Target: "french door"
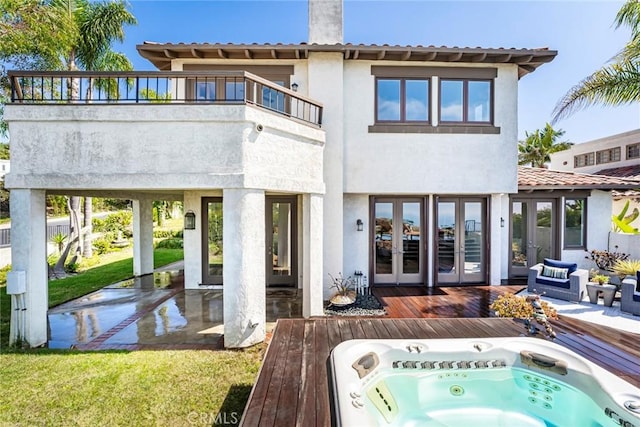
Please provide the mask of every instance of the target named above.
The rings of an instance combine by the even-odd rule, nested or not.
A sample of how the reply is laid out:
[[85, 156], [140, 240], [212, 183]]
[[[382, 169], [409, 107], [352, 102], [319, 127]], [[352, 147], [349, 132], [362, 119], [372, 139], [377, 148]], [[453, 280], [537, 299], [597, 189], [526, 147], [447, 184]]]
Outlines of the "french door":
[[541, 262], [546, 258], [556, 258], [557, 252], [557, 203], [555, 199], [512, 199], [511, 206], [510, 234], [511, 238], [510, 253], [510, 276], [527, 276], [529, 267]]
[[486, 281], [486, 252], [488, 233], [486, 229], [486, 198], [438, 198], [436, 203], [437, 275], [437, 283], [442, 284], [463, 284], [482, 283]]
[[202, 235], [202, 250], [203, 262], [202, 283], [209, 285], [221, 285], [223, 282], [223, 204], [221, 196], [216, 198], [202, 198], [202, 219], [203, 228]]
[[268, 197], [266, 199], [266, 239], [265, 243], [266, 251], [266, 278], [268, 286], [295, 286], [297, 282], [297, 240], [296, 197]]
[[373, 212], [375, 228], [374, 245], [374, 284], [411, 284], [424, 283], [424, 268], [423, 199], [417, 198], [375, 198]]

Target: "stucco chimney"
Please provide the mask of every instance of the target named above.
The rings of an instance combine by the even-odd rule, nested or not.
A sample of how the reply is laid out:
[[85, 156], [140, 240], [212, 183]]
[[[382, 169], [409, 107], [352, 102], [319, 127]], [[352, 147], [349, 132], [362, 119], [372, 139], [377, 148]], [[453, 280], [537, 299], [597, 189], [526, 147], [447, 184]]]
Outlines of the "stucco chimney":
[[309, 0], [308, 6], [309, 14], [309, 43], [326, 44], [339, 44], [343, 43], [343, 0]]

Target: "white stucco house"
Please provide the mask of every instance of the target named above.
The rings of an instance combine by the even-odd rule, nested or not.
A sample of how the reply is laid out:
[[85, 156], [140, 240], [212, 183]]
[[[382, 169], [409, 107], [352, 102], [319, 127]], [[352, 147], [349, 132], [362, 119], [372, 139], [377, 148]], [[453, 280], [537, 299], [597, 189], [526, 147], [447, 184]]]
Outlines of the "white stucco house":
[[[303, 316], [323, 315], [323, 302], [331, 293], [329, 274], [364, 272], [373, 286], [499, 284], [521, 274], [522, 252], [514, 253], [513, 223], [517, 210], [520, 228], [525, 214], [545, 209], [550, 191], [519, 187], [517, 160], [517, 81], [557, 56], [554, 50], [417, 46], [355, 45], [343, 41], [342, 1], [309, 0], [309, 42], [297, 44], [224, 44], [142, 43], [137, 50], [161, 71], [121, 73], [45, 73], [11, 72], [12, 100], [4, 112], [12, 134], [12, 169], [6, 180], [12, 198], [13, 270], [25, 272], [26, 341], [34, 347], [47, 341], [47, 287], [45, 221], [46, 193], [117, 197], [134, 200], [134, 274], [152, 273], [152, 200], [183, 200], [186, 214], [195, 217], [195, 227], [184, 231], [185, 264], [184, 275], [186, 289], [224, 288], [224, 339], [226, 347], [246, 347], [265, 338], [265, 287], [292, 286], [303, 290]], [[560, 230], [565, 193], [552, 200], [553, 231]], [[69, 92], [74, 83], [83, 95], [90, 84], [94, 87], [90, 101]], [[538, 225], [530, 214], [524, 222], [535, 235]], [[597, 192], [583, 194], [595, 207], [600, 200]]]
[[[640, 129], [629, 131], [572, 145], [570, 149], [552, 154], [549, 168], [555, 170], [594, 174], [621, 178], [640, 179]], [[640, 208], [640, 191], [636, 189], [621, 191], [613, 191], [613, 214], [619, 214], [628, 200], [631, 208]], [[640, 226], [640, 218], [633, 223], [636, 228]]]

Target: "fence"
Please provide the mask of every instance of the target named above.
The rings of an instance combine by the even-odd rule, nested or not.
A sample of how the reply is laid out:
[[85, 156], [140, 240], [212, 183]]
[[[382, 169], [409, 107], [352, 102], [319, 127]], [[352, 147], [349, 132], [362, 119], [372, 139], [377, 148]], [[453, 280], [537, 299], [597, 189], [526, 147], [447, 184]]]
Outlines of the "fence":
[[[52, 237], [60, 233], [68, 236], [70, 232], [70, 228], [69, 224], [61, 224], [57, 225], [47, 225], [47, 231], [46, 236], [47, 242], [51, 241]], [[5, 247], [11, 247], [11, 228], [5, 228], [0, 230], [0, 248]]]

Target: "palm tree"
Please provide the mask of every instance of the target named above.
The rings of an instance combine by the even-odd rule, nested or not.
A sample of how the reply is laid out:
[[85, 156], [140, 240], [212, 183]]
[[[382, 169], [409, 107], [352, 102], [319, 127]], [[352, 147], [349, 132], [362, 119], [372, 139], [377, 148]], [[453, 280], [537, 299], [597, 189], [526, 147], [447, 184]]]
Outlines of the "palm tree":
[[[124, 41], [124, 25], [135, 25], [137, 22], [134, 16], [130, 13], [124, 0], [119, 0], [94, 2], [87, 0], [51, 0], [51, 6], [59, 12], [65, 23], [70, 26], [68, 30], [73, 36], [63, 52], [64, 66], [68, 71], [75, 71], [81, 69], [88, 71], [129, 71], [134, 68], [125, 55], [112, 50], [112, 44], [117, 41]], [[85, 197], [84, 204], [84, 221], [85, 237], [82, 244], [82, 252], [85, 257], [92, 257], [92, 241], [91, 237], [92, 219], [92, 197]], [[95, 81], [91, 79], [87, 89], [86, 100], [90, 101], [94, 85], [100, 85], [107, 88], [111, 91], [117, 90], [117, 85], [107, 79]], [[71, 79], [68, 84], [68, 98], [73, 99], [79, 99], [78, 79]], [[80, 202], [70, 204], [79, 208]], [[79, 217], [78, 211], [75, 216]]]
[[543, 130], [538, 129], [532, 133], [525, 132], [526, 139], [518, 142], [518, 165], [524, 165], [529, 164], [533, 167], [545, 168], [545, 163], [550, 162], [550, 154], [568, 149], [573, 144], [566, 141], [560, 142], [556, 141], [566, 133], [562, 130], [555, 130], [548, 122]]
[[631, 28], [631, 39], [619, 53], [612, 58], [611, 62], [584, 79], [568, 91], [560, 100], [554, 109], [552, 123], [570, 115], [575, 112], [588, 106], [596, 104], [611, 106], [617, 106], [634, 103], [640, 101], [640, 0], [628, 0], [617, 13], [615, 21], [616, 28], [623, 26]]

